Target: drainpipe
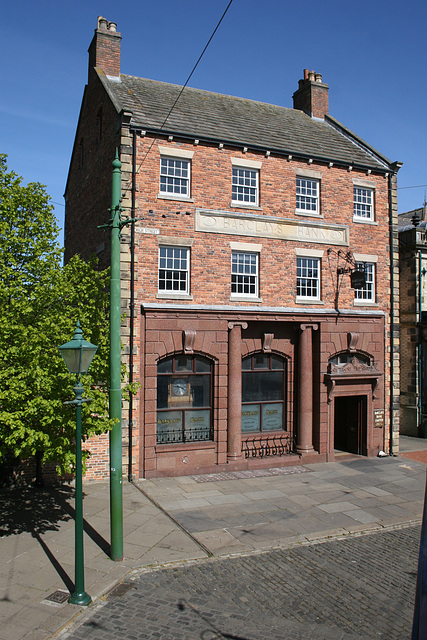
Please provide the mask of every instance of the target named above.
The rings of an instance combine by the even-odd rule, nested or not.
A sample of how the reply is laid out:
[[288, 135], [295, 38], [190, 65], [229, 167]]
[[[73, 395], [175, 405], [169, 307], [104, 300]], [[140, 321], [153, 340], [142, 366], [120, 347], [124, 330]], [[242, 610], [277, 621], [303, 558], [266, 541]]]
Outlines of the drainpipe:
[[417, 365], [417, 431], [419, 437], [424, 437], [422, 429], [423, 425], [422, 424], [422, 323], [422, 276], [424, 275], [422, 267], [422, 253], [419, 249], [418, 254], [418, 285], [417, 308], [417, 353], [416, 355]]
[[[134, 317], [135, 295], [135, 276], [134, 272], [135, 258], [135, 204], [136, 182], [136, 131], [132, 129], [132, 173], [131, 196], [131, 217], [132, 221], [131, 225], [130, 244], [130, 322], [129, 353], [129, 384], [132, 384], [134, 379]], [[133, 394], [129, 393], [129, 400], [128, 427], [128, 481], [131, 482], [133, 474], [132, 461], [133, 450], [132, 446], [133, 430], [132, 426], [133, 418]]]
[[389, 231], [390, 253], [390, 287], [391, 291], [390, 310], [390, 348], [391, 356], [390, 379], [390, 441], [389, 452], [390, 456], [394, 455], [393, 451], [394, 419], [394, 334], [394, 260], [393, 256], [394, 248], [394, 236], [393, 213], [392, 190], [392, 174], [390, 173], [388, 177], [389, 205], [389, 209], [390, 213], [389, 218]]

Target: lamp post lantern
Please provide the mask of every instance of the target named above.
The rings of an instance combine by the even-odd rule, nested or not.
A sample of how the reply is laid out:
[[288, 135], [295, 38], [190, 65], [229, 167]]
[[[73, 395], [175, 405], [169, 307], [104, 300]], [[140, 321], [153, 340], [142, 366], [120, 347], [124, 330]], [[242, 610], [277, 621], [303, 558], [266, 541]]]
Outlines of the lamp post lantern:
[[76, 408], [76, 464], [75, 487], [75, 585], [74, 592], [68, 600], [72, 604], [87, 606], [91, 601], [91, 597], [85, 592], [84, 583], [84, 557], [83, 534], [83, 505], [82, 482], [82, 429], [81, 418], [82, 404], [91, 400], [81, 397], [84, 390], [80, 380], [80, 375], [86, 373], [96, 352], [98, 347], [84, 340], [79, 322], [78, 321], [72, 340], [58, 347], [61, 354], [70, 373], [78, 375], [77, 382], [74, 391], [76, 398], [65, 404], [74, 404]]

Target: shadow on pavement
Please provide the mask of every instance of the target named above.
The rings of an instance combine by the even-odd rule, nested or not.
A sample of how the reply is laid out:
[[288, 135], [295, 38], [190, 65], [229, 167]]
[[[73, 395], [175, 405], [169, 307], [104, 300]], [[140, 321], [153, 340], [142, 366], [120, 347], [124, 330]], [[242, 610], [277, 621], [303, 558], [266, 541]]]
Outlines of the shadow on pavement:
[[3, 489], [0, 493], [1, 504], [0, 513], [0, 536], [16, 535], [21, 533], [42, 534], [48, 531], [56, 531], [60, 528], [58, 523], [70, 520], [70, 515], [64, 510], [64, 505], [73, 495], [72, 487], [62, 487], [53, 489], [23, 488]]
[[[74, 585], [67, 573], [53, 555], [41, 536], [48, 531], [59, 531], [60, 523], [70, 521], [70, 516], [64, 508], [66, 501], [70, 499], [74, 493], [72, 487], [62, 486], [46, 489], [27, 487], [21, 487], [10, 489], [4, 489], [0, 491], [0, 537], [17, 536], [28, 533], [39, 543], [49, 560], [68, 589], [72, 589]], [[13, 583], [15, 570], [14, 558], [12, 555], [5, 577], [5, 591], [1, 601], [10, 602], [10, 590]], [[18, 537], [15, 544], [18, 545]]]
[[[111, 546], [109, 542], [100, 534], [84, 519], [83, 522], [83, 527], [84, 531], [101, 550], [110, 558], [111, 552]], [[64, 511], [68, 514], [70, 518], [75, 519], [75, 511], [74, 507], [65, 500], [63, 496], [59, 496], [58, 501]]]
[[[17, 536], [28, 532], [40, 545], [55, 570], [68, 590], [72, 593], [74, 589], [74, 583], [52, 552], [42, 537], [46, 532], [60, 530], [60, 524], [74, 519], [75, 510], [69, 501], [74, 499], [74, 488], [64, 485], [57, 487], [42, 488], [22, 487], [10, 489], [4, 489], [0, 491], [0, 537]], [[110, 556], [110, 545], [88, 522], [84, 520], [84, 530], [98, 547], [108, 556]], [[0, 601], [9, 601], [9, 594], [14, 572], [13, 557], [6, 578], [6, 591]]]
[[39, 543], [49, 560], [70, 593], [74, 592], [75, 585], [67, 573], [59, 562], [50, 550], [39, 534], [34, 532], [33, 536]]
[[[31, 488], [23, 488], [5, 489], [0, 491], [0, 536], [8, 536], [23, 533], [30, 533], [36, 538], [48, 531], [59, 531], [59, 523], [75, 518], [75, 510], [69, 501], [74, 499], [74, 488], [66, 486], [62, 486], [47, 489]], [[84, 519], [84, 531], [92, 540], [106, 555], [110, 557], [110, 543]]]

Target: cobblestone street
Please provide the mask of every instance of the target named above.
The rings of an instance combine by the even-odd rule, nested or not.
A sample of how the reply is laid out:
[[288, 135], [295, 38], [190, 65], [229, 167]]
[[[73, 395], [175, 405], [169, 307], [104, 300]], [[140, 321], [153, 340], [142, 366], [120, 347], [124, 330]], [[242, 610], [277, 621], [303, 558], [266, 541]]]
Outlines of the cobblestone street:
[[225, 638], [235, 640], [302, 640], [409, 639], [411, 634], [420, 530], [418, 525], [396, 529], [233, 558], [196, 561], [190, 564], [132, 574], [112, 591], [105, 601], [86, 611], [79, 627], [60, 633], [61, 640], [155, 640], [213, 640]]

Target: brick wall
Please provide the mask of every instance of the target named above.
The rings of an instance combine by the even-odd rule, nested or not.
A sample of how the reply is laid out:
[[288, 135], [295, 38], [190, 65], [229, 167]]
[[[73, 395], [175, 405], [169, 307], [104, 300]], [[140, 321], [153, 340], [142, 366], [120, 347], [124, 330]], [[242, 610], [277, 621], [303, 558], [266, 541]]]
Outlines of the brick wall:
[[110, 101], [106, 100], [105, 93], [99, 78], [95, 77], [85, 90], [70, 166], [69, 175], [65, 195], [66, 202], [64, 236], [66, 263], [76, 251], [85, 259], [95, 253], [100, 256], [101, 267], [109, 265], [109, 247], [110, 239], [109, 232], [98, 228], [98, 226], [106, 223], [110, 219], [112, 162], [115, 155], [115, 149], [120, 147], [120, 133], [118, 116]]
[[[321, 222], [348, 225], [350, 229], [350, 247], [351, 252], [377, 255], [377, 292], [378, 308], [388, 311], [390, 298], [388, 206], [387, 179], [382, 176], [371, 176], [372, 184], [376, 186], [375, 197], [376, 225], [353, 223], [353, 178], [361, 177], [366, 179], [366, 174], [337, 167], [318, 166], [250, 153], [201, 145], [197, 147], [180, 143], [167, 144], [164, 140], [160, 143], [172, 149], [194, 149], [192, 164], [192, 195], [194, 203], [158, 199], [160, 155], [157, 144], [153, 145], [137, 176], [137, 216], [140, 221], [136, 228], [138, 240], [138, 293], [144, 301], [155, 301], [157, 292], [157, 268], [159, 237], [164, 244], [168, 236], [192, 240], [191, 255], [191, 290], [194, 304], [230, 304], [230, 241], [262, 243], [260, 262], [260, 294], [263, 306], [296, 306], [296, 265], [295, 248], [325, 249], [322, 264], [322, 299], [326, 307], [334, 307], [337, 260], [333, 255], [328, 262], [326, 251], [329, 245], [337, 250], [343, 247], [310, 242], [302, 243], [273, 239], [194, 232], [194, 214], [196, 207], [222, 211], [245, 213], [248, 209], [231, 206], [231, 158], [262, 161], [260, 176], [260, 211], [254, 211], [260, 215], [295, 220], [296, 172], [321, 171]], [[349, 277], [344, 276], [340, 290], [340, 307], [353, 308], [354, 291], [350, 287]], [[152, 142], [151, 137], [138, 137], [138, 166]], [[159, 230], [159, 236], [138, 233], [138, 227], [152, 226]], [[301, 223], [314, 219], [299, 215]], [[149, 210], [154, 211], [154, 216], [149, 216]], [[188, 210], [191, 215], [181, 215]]]

